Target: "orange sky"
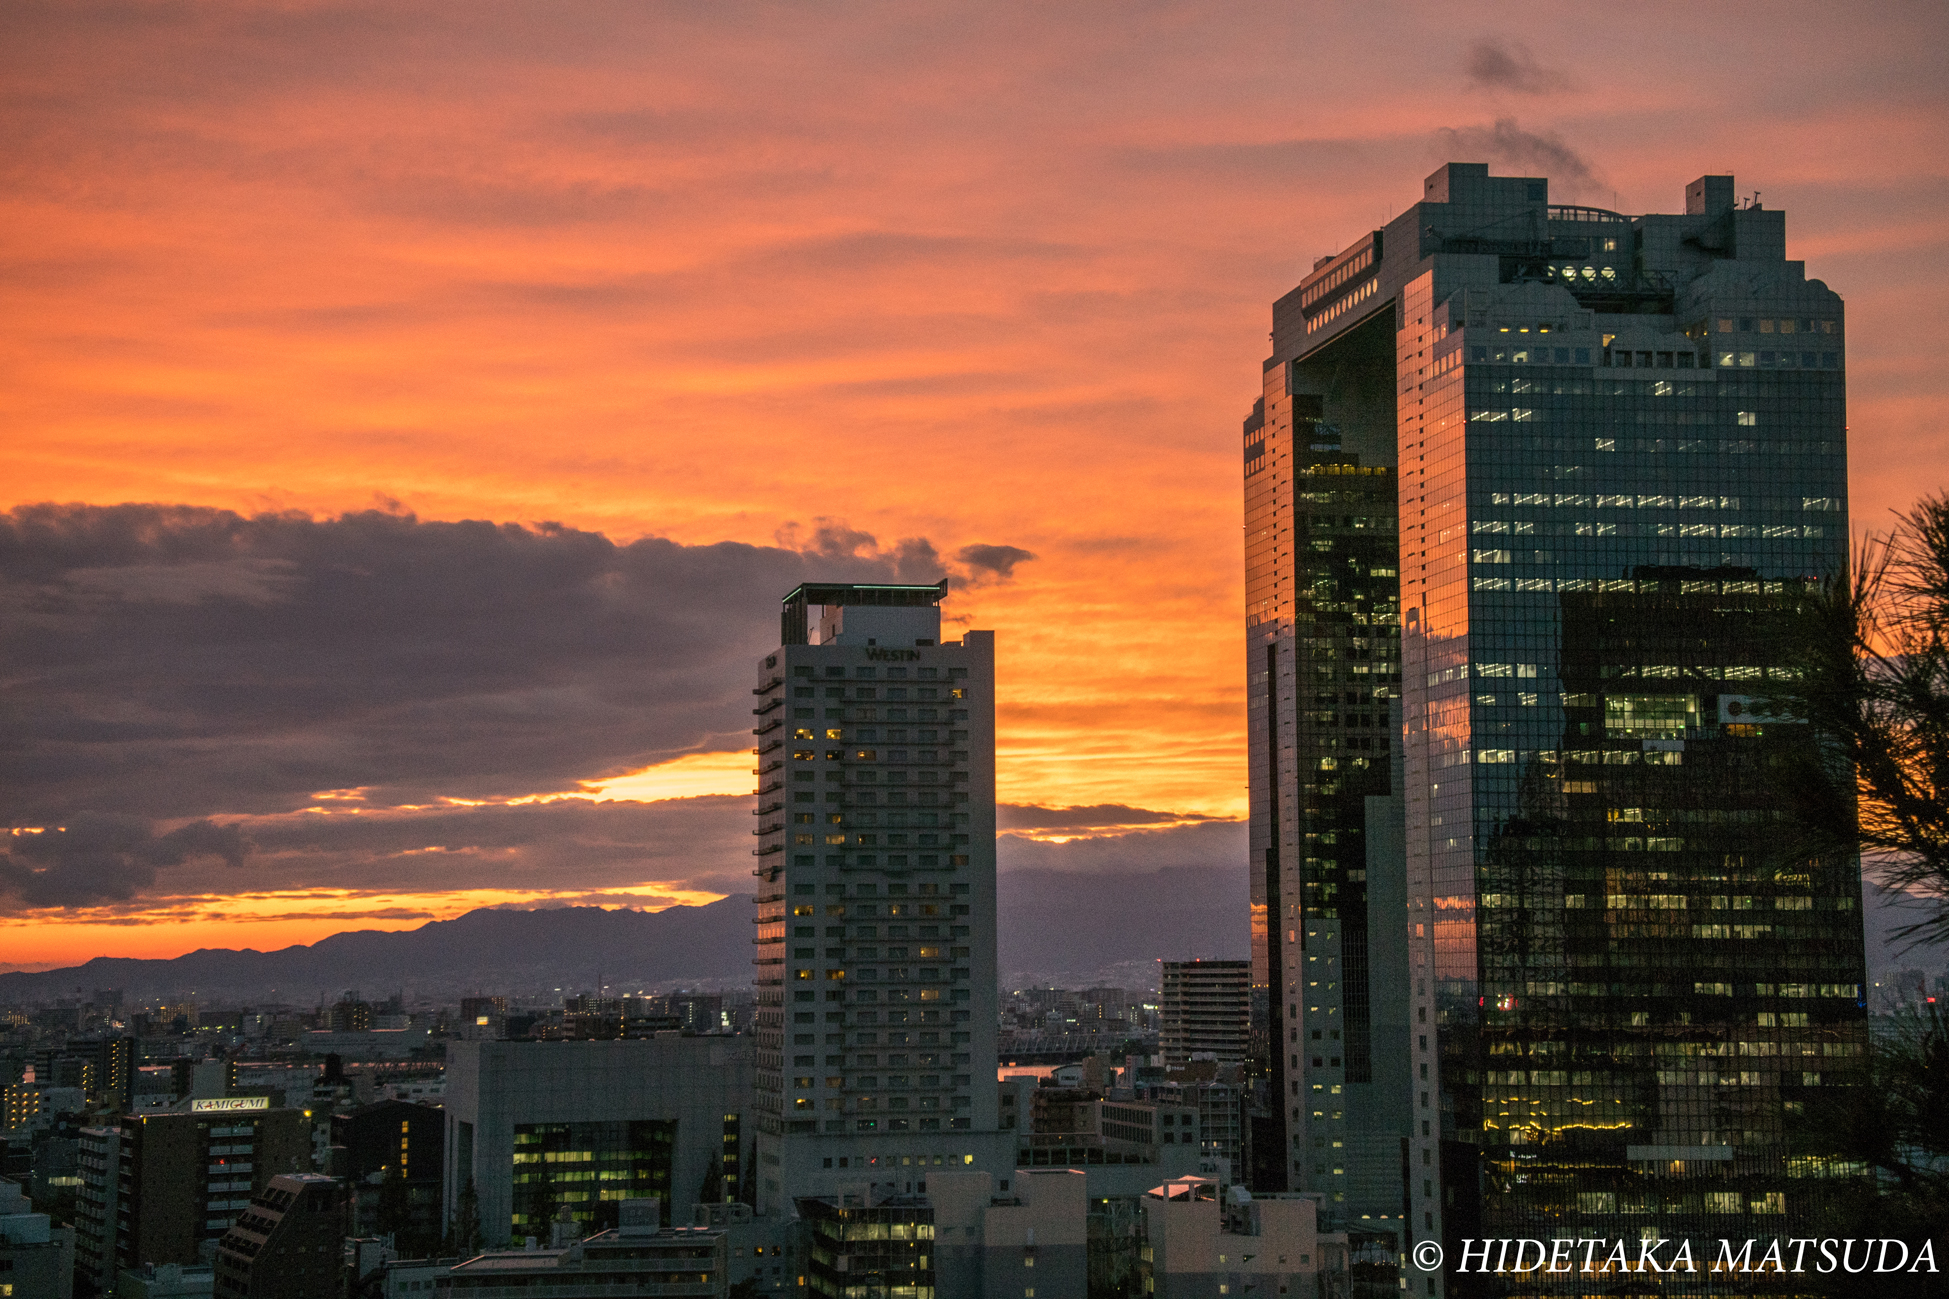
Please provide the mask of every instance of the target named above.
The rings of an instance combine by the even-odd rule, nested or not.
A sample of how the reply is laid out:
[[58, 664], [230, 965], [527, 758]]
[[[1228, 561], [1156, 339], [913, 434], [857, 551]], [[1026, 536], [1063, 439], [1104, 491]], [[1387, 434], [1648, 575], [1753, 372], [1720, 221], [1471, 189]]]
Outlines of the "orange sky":
[[[1940, 7], [1862, 11], [1820, 4], [1579, 6], [1356, 5], [299, 5], [10, 5], [0, 24], [8, 112], [0, 203], [0, 509], [35, 501], [151, 501], [330, 514], [390, 500], [426, 519], [557, 520], [614, 537], [788, 544], [824, 518], [880, 538], [1017, 545], [1039, 557], [949, 609], [999, 633], [1002, 798], [1238, 815], [1244, 804], [1237, 425], [1257, 391], [1271, 304], [1313, 261], [1390, 217], [1449, 156], [1557, 178], [1553, 196], [1634, 211], [1675, 209], [1694, 175], [1726, 171], [1788, 213], [1789, 252], [1848, 299], [1855, 521], [1868, 524], [1949, 477], [1938, 349], [1949, 292], [1949, 187]], [[0, 964], [310, 940], [348, 923], [395, 926], [515, 895], [462, 889], [386, 897], [366, 891], [156, 900], [157, 911], [0, 921]], [[1538, 72], [1528, 85], [1470, 79], [1468, 43], [1487, 37], [1526, 46]]]

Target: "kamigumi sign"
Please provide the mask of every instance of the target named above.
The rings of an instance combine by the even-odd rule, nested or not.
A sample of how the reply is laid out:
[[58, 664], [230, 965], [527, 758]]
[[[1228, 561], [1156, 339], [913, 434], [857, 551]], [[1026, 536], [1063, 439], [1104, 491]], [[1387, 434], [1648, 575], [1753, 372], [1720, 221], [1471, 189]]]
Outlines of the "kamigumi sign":
[[231, 1112], [265, 1110], [270, 1109], [270, 1101], [268, 1097], [223, 1097], [192, 1100], [191, 1109], [192, 1113]]

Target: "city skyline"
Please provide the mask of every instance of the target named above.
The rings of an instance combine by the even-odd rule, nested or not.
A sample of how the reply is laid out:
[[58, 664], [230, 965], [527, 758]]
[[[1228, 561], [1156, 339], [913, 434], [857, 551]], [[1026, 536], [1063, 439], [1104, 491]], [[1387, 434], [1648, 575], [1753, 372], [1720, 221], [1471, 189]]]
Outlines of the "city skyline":
[[[10, 826], [47, 829], [92, 812], [88, 855], [16, 853], [0, 890], [0, 946], [22, 963], [309, 941], [342, 928], [408, 926], [480, 905], [661, 905], [729, 892], [745, 764], [729, 680], [683, 671], [710, 643], [672, 613], [623, 628], [642, 652], [616, 654], [598, 617], [548, 601], [552, 586], [689, 596], [745, 571], [782, 589], [811, 576], [960, 581], [958, 607], [1007, 643], [996, 771], [1005, 804], [1099, 809], [1008, 831], [1002, 863], [1237, 861], [1245, 779], [1246, 692], [1237, 665], [1235, 393], [1263, 352], [1264, 303], [1393, 213], [1399, 178], [1453, 156], [1575, 185], [1566, 201], [1658, 211], [1673, 174], [1729, 173], [1795, 214], [1796, 254], [1849, 293], [1854, 519], [1871, 525], [1944, 472], [1934, 370], [1920, 344], [1940, 307], [1930, 172], [1943, 115], [1921, 54], [1941, 36], [1936, 15], [1848, 23], [1814, 6], [1760, 32], [1731, 12], [1636, 30], [1655, 58], [1590, 49], [1574, 16], [1527, 21], [1414, 9], [1421, 40], [1382, 59], [1384, 14], [1260, 22], [1167, 10], [1115, 25], [1003, 11], [923, 22], [863, 8], [815, 35], [597, 13], [583, 29], [538, 30], [506, 10], [462, 30], [420, 10], [366, 28], [359, 19], [81, 16], [25, 7], [7, 18], [29, 126], [11, 146], [14, 311], [0, 348], [14, 392], [0, 506], [76, 503], [9, 521], [9, 609], [37, 600], [84, 646], [24, 695], [32, 780], [6, 809]], [[239, 637], [286, 613], [329, 653], [309, 659], [276, 640], [228, 665], [199, 638]], [[348, 648], [366, 592], [325, 580], [365, 566], [398, 602], [367, 633], [387, 672]], [[314, 527], [88, 509], [145, 501], [207, 509], [310, 511]], [[412, 660], [421, 639], [475, 647], [466, 671]], [[747, 96], [731, 71], [755, 57], [772, 69], [775, 96]], [[329, 727], [293, 721], [301, 688], [331, 706]], [[474, 591], [491, 620], [444, 608], [446, 589]], [[1310, 67], [1316, 91], [1293, 103], [1290, 67]], [[1732, 42], [1761, 52], [1748, 63], [1703, 56]], [[654, 655], [671, 674], [619, 690]], [[540, 751], [532, 719], [573, 737]], [[605, 719], [633, 708], [657, 724], [618, 729]], [[812, 456], [845, 492], [813, 491]], [[505, 661], [484, 661], [485, 633], [508, 639]], [[1046, 53], [1008, 62], [1028, 29]], [[100, 727], [80, 745], [54, 718]]]

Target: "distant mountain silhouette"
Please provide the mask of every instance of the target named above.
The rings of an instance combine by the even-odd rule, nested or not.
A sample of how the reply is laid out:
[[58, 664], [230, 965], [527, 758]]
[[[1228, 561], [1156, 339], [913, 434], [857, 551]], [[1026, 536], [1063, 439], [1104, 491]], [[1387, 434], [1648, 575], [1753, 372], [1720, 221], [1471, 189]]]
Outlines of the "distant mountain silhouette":
[[[170, 960], [99, 958], [67, 969], [0, 974], [0, 1004], [29, 1004], [116, 987], [131, 998], [192, 993], [209, 1002], [310, 1004], [355, 987], [371, 998], [399, 989], [425, 996], [592, 991], [600, 978], [612, 994], [687, 983], [733, 987], [747, 985], [751, 977], [752, 899], [734, 895], [703, 907], [673, 907], [653, 913], [622, 909], [479, 910], [405, 931], [355, 931], [272, 952], [205, 949]], [[998, 877], [1000, 971], [1003, 982], [1034, 981], [1141, 983], [1155, 976], [1155, 959], [1242, 959], [1249, 953], [1245, 870], [1187, 866], [1124, 874], [1023, 869]], [[1936, 951], [1901, 952], [1889, 931], [1922, 914], [1868, 887], [1863, 893], [1871, 981], [1907, 964], [1937, 970], [1942, 963]]]
[[702, 907], [674, 906], [658, 912], [584, 907], [532, 910], [482, 909], [406, 931], [352, 931], [276, 951], [204, 949], [165, 961], [102, 957], [65, 969], [0, 974], [0, 1003], [32, 1002], [99, 989], [120, 988], [128, 997], [192, 993], [244, 1001], [309, 1003], [354, 987], [370, 998], [400, 989], [434, 995], [467, 992], [593, 991], [599, 978], [612, 994], [679, 981], [747, 983], [751, 974], [752, 905], [749, 897], [732, 896]]
[[[208, 1002], [311, 1004], [354, 987], [371, 999], [398, 989], [429, 996], [594, 990], [599, 978], [612, 994], [681, 983], [745, 986], [751, 978], [752, 899], [736, 895], [702, 907], [672, 907], [655, 913], [586, 907], [535, 910], [485, 909], [403, 931], [352, 931], [276, 951], [205, 949], [164, 961], [104, 957], [57, 971], [0, 973], [0, 1004], [34, 1003], [114, 987], [130, 998], [193, 993]], [[1141, 967], [1140, 978], [1153, 977], [1156, 958], [1242, 957], [1247, 953], [1245, 871], [1184, 867], [1125, 875], [1031, 869], [1006, 872], [998, 879], [1002, 978], [1072, 974], [1085, 980], [1120, 964]]]
[[1145, 874], [1116, 875], [1035, 869], [1009, 871], [998, 880], [999, 965], [1004, 981], [1020, 978], [1041, 982], [1125, 984], [1134, 976], [1148, 982], [1156, 977], [1155, 960], [1249, 958], [1249, 892], [1244, 865], [1235, 868], [1167, 867]]

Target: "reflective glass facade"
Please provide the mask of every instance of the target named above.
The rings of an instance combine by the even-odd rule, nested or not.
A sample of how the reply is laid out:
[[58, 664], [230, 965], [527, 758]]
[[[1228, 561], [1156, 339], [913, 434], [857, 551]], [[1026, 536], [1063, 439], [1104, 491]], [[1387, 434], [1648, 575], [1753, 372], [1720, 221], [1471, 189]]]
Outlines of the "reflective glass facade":
[[513, 1224], [515, 1235], [547, 1236], [548, 1224], [564, 1209], [585, 1229], [613, 1228], [617, 1223], [616, 1201], [654, 1197], [664, 1201], [665, 1221], [669, 1220], [676, 1121], [646, 1120], [640, 1121], [520, 1124], [513, 1128]]
[[[1396, 475], [1401, 724], [1392, 744], [1406, 815], [1399, 856], [1367, 865], [1369, 934], [1400, 926], [1406, 958], [1368, 966], [1369, 998], [1401, 992], [1406, 1066], [1382, 1083], [1401, 1098], [1346, 1143], [1405, 1142], [1398, 1192], [1412, 1237], [1538, 1236], [1773, 1236], [1805, 1223], [1818, 1185], [1786, 1157], [1783, 1127], [1814, 1090], [1860, 1082], [1865, 1050], [1858, 868], [1843, 860], [1796, 867], [1782, 848], [1786, 813], [1765, 774], [1802, 730], [1756, 719], [1750, 706], [1808, 581], [1840, 569], [1846, 548], [1844, 321], [1841, 299], [1786, 258], [1783, 214], [1733, 204], [1730, 177], [1695, 181], [1683, 215], [1634, 217], [1548, 203], [1546, 182], [1452, 164], [1428, 179], [1423, 202], [1313, 275], [1277, 307], [1263, 418], [1268, 429], [1386, 333], [1391, 373], [1386, 394], [1339, 395], [1344, 426], [1390, 423]], [[1321, 756], [1334, 719], [1308, 709], [1301, 589], [1314, 562], [1296, 525], [1288, 548], [1259, 521], [1248, 459], [1248, 628], [1253, 644], [1255, 937], [1264, 1065], [1254, 1137], [1281, 1142], [1294, 1186], [1333, 1192], [1305, 1153], [1314, 1134], [1269, 1102], [1340, 1081], [1274, 1041], [1308, 1041], [1312, 1001], [1270, 995], [1313, 957], [1275, 939], [1350, 928], [1324, 892], [1307, 893], [1307, 854], [1288, 842], [1313, 798], [1299, 754]], [[1403, 881], [1404, 913], [1382, 914], [1371, 901], [1379, 869]]]

